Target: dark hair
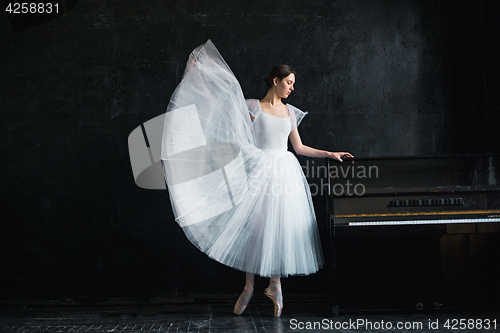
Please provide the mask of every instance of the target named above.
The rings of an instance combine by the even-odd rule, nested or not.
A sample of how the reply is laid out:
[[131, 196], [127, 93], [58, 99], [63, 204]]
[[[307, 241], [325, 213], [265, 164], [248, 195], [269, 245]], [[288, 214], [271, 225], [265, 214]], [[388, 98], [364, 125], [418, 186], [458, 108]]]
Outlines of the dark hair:
[[271, 69], [268, 75], [264, 80], [264, 82], [268, 89], [269, 89], [273, 86], [273, 82], [274, 78], [278, 78], [279, 81], [293, 73], [296, 77], [297, 74], [290, 66], [282, 64], [276, 66]]

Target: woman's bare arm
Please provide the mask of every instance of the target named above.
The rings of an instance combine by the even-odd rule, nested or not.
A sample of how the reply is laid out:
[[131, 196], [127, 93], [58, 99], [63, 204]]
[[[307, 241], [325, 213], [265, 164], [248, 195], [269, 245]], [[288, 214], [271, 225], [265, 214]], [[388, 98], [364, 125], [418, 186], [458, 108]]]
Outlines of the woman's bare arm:
[[319, 150], [305, 145], [302, 142], [299, 134], [297, 128], [290, 133], [289, 138], [296, 153], [300, 155], [311, 157], [327, 158], [332, 158], [342, 162], [342, 158], [353, 158], [354, 156], [347, 152], [331, 152], [323, 150]]

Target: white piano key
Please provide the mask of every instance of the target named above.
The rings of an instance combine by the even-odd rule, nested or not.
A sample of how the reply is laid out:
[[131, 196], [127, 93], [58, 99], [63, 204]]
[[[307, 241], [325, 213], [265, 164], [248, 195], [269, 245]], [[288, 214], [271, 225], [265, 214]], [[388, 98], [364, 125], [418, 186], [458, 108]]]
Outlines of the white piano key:
[[436, 224], [441, 224], [464, 223], [485, 223], [500, 222], [500, 217], [495, 217], [491, 218], [473, 218], [451, 219], [427, 220], [410, 220], [388, 221], [377, 221], [363, 222], [359, 221], [349, 222], [348, 226], [369, 226], [392, 225], [413, 225]]

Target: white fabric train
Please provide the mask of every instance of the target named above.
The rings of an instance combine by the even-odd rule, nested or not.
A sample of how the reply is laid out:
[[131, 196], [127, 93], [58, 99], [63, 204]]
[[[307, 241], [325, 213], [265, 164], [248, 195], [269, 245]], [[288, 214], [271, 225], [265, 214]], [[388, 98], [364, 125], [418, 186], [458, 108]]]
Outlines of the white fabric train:
[[[162, 140], [162, 153], [163, 169], [175, 218], [191, 242], [203, 252], [215, 260], [233, 268], [267, 277], [283, 277], [291, 275], [307, 275], [315, 272], [322, 267], [323, 261], [317, 226], [308, 185], [300, 165], [294, 155], [285, 149], [289, 132], [284, 134], [284, 144], [277, 142], [278, 149], [260, 149], [279, 139], [262, 139], [266, 134], [259, 133], [259, 141], [255, 136], [249, 111], [256, 117], [254, 126], [262, 113], [257, 100], [245, 100], [239, 83], [211, 41], [207, 41], [191, 53], [182, 81], [176, 89], [167, 108]], [[305, 113], [289, 105], [290, 117], [282, 120], [290, 122], [290, 131], [298, 125]], [[262, 120], [269, 124], [276, 120]], [[260, 132], [266, 125], [259, 126]]]

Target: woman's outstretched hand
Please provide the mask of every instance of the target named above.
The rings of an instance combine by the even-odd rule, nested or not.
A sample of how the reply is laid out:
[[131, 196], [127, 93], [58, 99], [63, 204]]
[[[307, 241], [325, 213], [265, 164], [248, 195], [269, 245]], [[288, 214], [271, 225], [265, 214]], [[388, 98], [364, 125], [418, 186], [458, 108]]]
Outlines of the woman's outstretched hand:
[[351, 154], [347, 152], [329, 152], [328, 155], [328, 157], [339, 161], [341, 162], [343, 161], [342, 158], [353, 158], [355, 157]]

